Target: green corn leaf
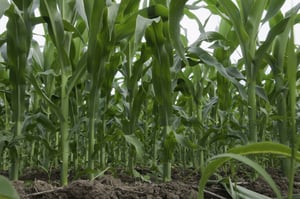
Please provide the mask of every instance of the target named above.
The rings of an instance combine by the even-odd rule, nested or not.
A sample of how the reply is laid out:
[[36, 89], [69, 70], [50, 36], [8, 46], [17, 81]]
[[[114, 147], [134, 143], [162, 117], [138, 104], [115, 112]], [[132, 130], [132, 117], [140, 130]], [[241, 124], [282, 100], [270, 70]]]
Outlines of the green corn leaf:
[[121, 1], [120, 10], [123, 16], [130, 17], [131, 15], [131, 14], [135, 13], [135, 15], [138, 11], [139, 5], [139, 1], [126, 0], [122, 0], [124, 1]]
[[285, 54], [287, 47], [288, 40], [291, 28], [293, 26], [293, 22], [294, 21], [290, 20], [289, 21], [286, 26], [287, 26], [285, 30], [277, 36], [277, 38], [274, 43], [273, 53], [276, 60], [275, 62], [271, 64], [273, 72], [276, 74], [283, 71], [284, 62], [285, 58]]
[[[144, 17], [140, 15], [138, 15], [136, 21], [136, 25], [135, 29], [134, 48], [135, 49], [137, 49], [139, 44], [140, 43], [142, 38], [144, 35], [146, 30], [153, 22], [158, 23], [160, 20], [160, 18], [149, 19]], [[134, 49], [133, 53], [136, 51]]]
[[93, 9], [91, 21], [91, 25], [89, 31], [88, 53], [87, 58], [87, 68], [89, 73], [96, 75], [99, 73], [95, 72], [99, 69], [99, 65], [101, 57], [100, 55], [104, 56], [103, 55], [103, 52], [98, 41], [98, 34], [101, 29], [103, 26], [103, 18], [105, 6], [105, 2], [103, 1], [95, 1], [95, 5], [93, 5]]
[[169, 13], [169, 33], [171, 41], [175, 49], [180, 57], [185, 63], [187, 66], [188, 64], [188, 63], [185, 56], [185, 52], [184, 47], [180, 38], [180, 21], [183, 15], [184, 7], [187, 1], [188, 0], [171, 0], [170, 4]]
[[251, 11], [253, 8], [256, 1], [257, 0], [238, 0], [237, 3], [237, 5], [240, 9], [241, 18], [243, 23], [247, 23], [246, 22], [248, 18], [251, 13]]
[[[277, 196], [278, 199], [282, 197], [278, 188], [276, 184], [272, 178], [260, 165], [248, 158], [240, 155], [234, 154], [226, 153], [224, 154], [218, 155], [212, 158], [212, 160], [215, 160], [221, 158], [228, 158], [237, 160], [245, 164], [246, 165], [251, 167], [261, 175], [270, 186]], [[257, 194], [255, 192], [251, 192], [241, 188], [242, 189], [237, 189], [240, 191], [237, 195], [241, 197], [246, 199], [249, 198], [249, 199], [256, 198]]]
[[[228, 149], [228, 153], [241, 155], [260, 154], [269, 153], [281, 156], [287, 157], [291, 157], [291, 150], [289, 147], [285, 145], [272, 142], [260, 142], [258, 143], [248, 144], [248, 145], [236, 147], [229, 150]], [[224, 157], [218, 159], [212, 158], [214, 159], [209, 160], [203, 172], [202, 171], [202, 176], [199, 185], [199, 198], [203, 197], [203, 193], [205, 185], [210, 176], [222, 165], [233, 157], [233, 156], [230, 155], [231, 157], [224, 155]], [[295, 155], [296, 160], [300, 162], [300, 152], [297, 152]]]
[[262, 58], [265, 54], [265, 52], [269, 49], [277, 35], [278, 35], [286, 30], [286, 28], [290, 20], [290, 18], [286, 18], [281, 21], [275, 26], [272, 28], [271, 29], [268, 34], [266, 39], [263, 43], [258, 49], [255, 54], [255, 55], [254, 59], [256, 63], [259, 63], [262, 59]]
[[126, 141], [127, 142], [134, 146], [136, 150], [137, 157], [140, 159], [143, 159], [144, 150], [142, 142], [134, 135], [124, 135], [124, 137]]
[[296, 102], [297, 90], [296, 86], [297, 76], [297, 71], [298, 63], [297, 56], [295, 50], [294, 38], [293, 37], [294, 35], [292, 34], [291, 38], [289, 38], [287, 45], [287, 50], [286, 54], [288, 55], [286, 64], [287, 66], [287, 77], [289, 89], [290, 97], [291, 97], [290, 100], [293, 100], [291, 104], [291, 110], [294, 112], [296, 109]]
[[57, 7], [56, 1], [47, 1], [45, 0], [41, 2], [45, 7], [50, 20], [50, 23], [53, 34], [53, 41], [57, 49], [60, 64], [63, 77], [62, 78], [63, 82], [64, 81], [72, 75], [71, 65], [66, 51], [63, 44], [65, 44], [64, 27], [62, 16], [61, 17], [60, 12]]
[[282, 6], [285, 2], [285, 0], [280, 0], [272, 1], [273, 0], [269, 1], [269, 4], [267, 8], [267, 13], [263, 19], [262, 22], [263, 23], [267, 22], [269, 20], [279, 12]]
[[[55, 40], [54, 37], [51, 25], [50, 17], [46, 16], [41, 16], [39, 17], [35, 17], [31, 18], [32, 22], [32, 25], [36, 25], [45, 23], [49, 25], [51, 27], [47, 27], [49, 28], [49, 33], [52, 37], [53, 40]], [[75, 27], [68, 21], [63, 19], [63, 21], [62, 19], [63, 27], [64, 31], [66, 31], [74, 33], [74, 37], [79, 37], [83, 43], [84, 41], [84, 40], [80, 31]], [[42, 11], [43, 13], [43, 10]]]
[[40, 66], [43, 66], [44, 62], [44, 58], [39, 45], [38, 42], [37, 42], [33, 40], [32, 43], [32, 57], [36, 63]]
[[[94, 170], [94, 158], [95, 150], [100, 150], [103, 146], [99, 143], [98, 149], [95, 148], [95, 142], [94, 138], [97, 130], [96, 127], [96, 120], [98, 116], [99, 95], [101, 86], [103, 82], [105, 73], [105, 62], [107, 61], [109, 54], [109, 47], [110, 43], [109, 38], [109, 31], [107, 25], [108, 25], [106, 20], [107, 18], [106, 1], [99, 1], [95, 0], [97, 1], [93, 1], [92, 7], [89, 8], [91, 12], [89, 16], [89, 24], [87, 56], [87, 65], [88, 79], [91, 84], [89, 90], [90, 94], [88, 100], [88, 140], [88, 165], [89, 169]], [[90, 173], [89, 179], [93, 179], [93, 173]], [[104, 130], [102, 133], [104, 134]]]
[[17, 193], [16, 191], [8, 179], [3, 176], [0, 175], [0, 198], [3, 199], [18, 199], [20, 198]]
[[5, 59], [7, 59], [7, 56], [6, 49], [1, 48], [2, 47], [5, 42], [6, 44], [6, 31], [4, 31], [0, 36], [0, 43], [1, 56]]
[[109, 96], [111, 93], [113, 81], [116, 75], [119, 66], [120, 66], [122, 59], [121, 61], [121, 57], [120, 53], [116, 53], [112, 55], [110, 60], [109, 63], [110, 64], [106, 64], [105, 69], [105, 78], [103, 81], [103, 85], [102, 89], [103, 95]]
[[[164, 21], [168, 19], [168, 9], [162, 5], [160, 4], [156, 4], [158, 5], [151, 6], [147, 8], [145, 8], [131, 15], [127, 18], [123, 20], [122, 19], [122, 23], [116, 24], [115, 31], [115, 36], [117, 41], [121, 40], [127, 37], [131, 37], [134, 32], [135, 34], [135, 42], [137, 42], [140, 37], [140, 31], [144, 29], [144, 25], [142, 25], [144, 22], [141, 21], [138, 16], [140, 16], [144, 18], [155, 19], [154, 21], [159, 21], [159, 17], [162, 21]], [[136, 22], [142, 22], [142, 24], [138, 24], [143, 26], [137, 26]], [[120, 9], [119, 7], [120, 13], [122, 8], [122, 3]]]
[[199, 28], [199, 32], [202, 34], [206, 33], [205, 32], [204, 26], [202, 24], [200, 20], [199, 20], [197, 15], [192, 12], [188, 9], [184, 9], [184, 15], [189, 18], [196, 21]]
[[105, 3], [104, 1], [100, 2], [98, 2], [95, 0], [83, 0], [84, 4], [85, 14], [88, 22], [87, 26], [89, 29], [92, 28], [92, 24], [93, 16], [92, 18], [93, 9], [101, 9], [104, 7], [100, 8], [95, 8], [96, 3]]
[[[293, 194], [291, 198], [294, 199], [300, 199], [300, 194]], [[286, 196], [288, 197], [283, 197], [283, 199], [289, 199], [291, 197]]]
[[32, 124], [32, 123], [37, 122], [40, 124], [41, 124], [47, 129], [52, 132], [54, 132], [58, 129], [56, 127], [50, 119], [44, 114], [40, 112], [37, 113], [33, 115], [27, 116], [24, 122], [24, 127], [23, 127], [26, 132], [27, 125], [28, 126]]
[[[244, 146], [240, 146], [230, 149], [228, 152], [232, 153], [243, 154], [243, 155], [254, 154], [268, 153], [275, 154], [281, 156], [287, 157], [291, 157], [291, 149], [287, 146], [282, 144], [271, 142], [259, 142], [257, 143], [249, 144]], [[300, 161], [300, 152], [297, 152], [295, 157], [297, 161]]]
[[115, 29], [115, 35], [116, 41], [119, 41], [125, 38], [129, 37], [128, 40], [129, 40], [132, 35], [132, 33], [134, 33], [136, 25], [136, 18], [132, 17], [133, 18], [130, 18], [124, 22], [119, 24], [116, 24]]
[[87, 53], [85, 52], [81, 57], [77, 64], [76, 69], [73, 74], [68, 83], [68, 87], [67, 94], [69, 95], [74, 87], [82, 77], [86, 71], [86, 65], [87, 57]]
[[194, 87], [193, 82], [189, 79], [181, 72], [178, 73], [177, 84], [174, 90], [175, 91], [179, 91], [184, 95], [190, 96], [191, 95], [195, 95]]
[[0, 9], [0, 19], [1, 19], [6, 10], [10, 7], [10, 5], [7, 0], [0, 0], [0, 6], [1, 4]]
[[192, 149], [196, 149], [197, 147], [197, 145], [193, 143], [192, 142], [189, 138], [188, 140], [188, 137], [181, 134], [178, 134], [174, 132], [174, 137], [175, 135], [176, 142], [185, 147]]
[[242, 21], [242, 18], [239, 10], [231, 0], [229, 1], [218, 0], [219, 3], [225, 11], [225, 13], [229, 16], [231, 23], [232, 21], [233, 27], [234, 27], [241, 44], [241, 45], [245, 45], [247, 42], [249, 38], [244, 25]]
[[174, 131], [167, 127], [167, 131], [165, 139], [163, 143], [163, 154], [164, 154], [162, 159], [167, 162], [168, 161], [172, 160], [174, 156], [174, 151], [176, 147], [178, 142], [177, 142]]
[[53, 31], [54, 37], [54, 42], [56, 46], [59, 51], [62, 51], [62, 45], [61, 45], [64, 40], [64, 30], [63, 21], [60, 15], [58, 14], [61, 13], [57, 10], [57, 6], [56, 1], [45, 1], [45, 0], [41, 2], [43, 2], [47, 10], [50, 22], [51, 27]]
[[[85, 7], [84, 0], [76, 0], [76, 2], [75, 7], [77, 12], [81, 17], [87, 26], [88, 28], [89, 22], [88, 24], [88, 19], [86, 13]], [[91, 2], [90, 0], [89, 2]]]
[[225, 37], [221, 34], [217, 32], [211, 31], [207, 31], [209, 32], [205, 32], [200, 35], [200, 36], [197, 40], [197, 42], [208, 41], [206, 42], [211, 42], [215, 41], [220, 40], [226, 41]]
[[223, 76], [234, 84], [238, 89], [243, 99], [246, 99], [247, 97], [246, 91], [245, 90], [241, 84], [235, 79], [229, 75], [223, 65], [217, 61], [215, 57], [212, 56], [202, 49], [198, 47], [193, 47], [188, 50], [192, 55], [194, 55], [198, 56], [200, 60], [209, 66], [211, 66], [215, 67], [218, 72]]
[[210, 99], [210, 101], [206, 104], [205, 105], [203, 108], [203, 112], [202, 114], [204, 117], [205, 120], [209, 115], [209, 113], [218, 101], [218, 97], [212, 97], [214, 98]]
[[[12, 6], [5, 12], [8, 18], [7, 27], [6, 37], [7, 41], [7, 63], [9, 70], [9, 79], [12, 87], [11, 98], [12, 121], [14, 124], [12, 132], [14, 136], [14, 138], [18, 138], [22, 136], [22, 131], [26, 109], [26, 103], [25, 99], [26, 89], [26, 78], [25, 80], [26, 72], [27, 60], [30, 48], [31, 41], [32, 37], [32, 33], [30, 24], [29, 13], [27, 13], [27, 7], [22, 8], [26, 11], [21, 12], [12, 1]], [[17, 143], [13, 143], [9, 146], [9, 150], [11, 155], [11, 179], [16, 180], [19, 178], [21, 149], [20, 151], [20, 142], [15, 142]], [[30, 1], [25, 2], [23, 1], [24, 5]]]
[[111, 41], [113, 31], [114, 29], [116, 20], [118, 15], [119, 5], [119, 4], [114, 3], [109, 6], [108, 7], [108, 15], [107, 19], [108, 21], [109, 37]]
[[165, 118], [171, 111], [171, 103], [172, 105], [171, 98], [172, 100], [171, 91], [171, 74], [170, 70], [173, 59], [172, 59], [169, 49], [167, 49], [167, 45], [165, 44], [166, 40], [163, 29], [163, 22], [159, 20], [159, 23], [153, 23], [147, 30], [145, 35], [148, 45], [151, 49], [153, 54], [152, 71], [153, 84], [155, 93], [155, 98], [160, 106], [161, 118]]
[[[140, 87], [140, 88], [134, 97], [133, 102], [131, 115], [130, 124], [131, 127], [134, 128], [136, 127], [136, 123], [142, 108], [143, 103], [145, 100], [146, 92], [145, 94], [145, 89], [144, 87]], [[134, 129], [132, 129], [132, 132], [134, 132]]]
[[58, 118], [62, 121], [65, 119], [63, 117], [61, 111], [57, 105], [46, 95], [44, 91], [42, 91], [41, 87], [40, 87], [36, 77], [35, 77], [32, 72], [31, 74], [26, 77], [36, 90], [37, 94], [43, 98], [54, 112], [55, 112]]
[[84, 44], [84, 40], [82, 36], [82, 35], [79, 30], [75, 27], [69, 22], [65, 20], [63, 20], [63, 24], [64, 30], [70, 32], [74, 33], [74, 37], [79, 37]]
[[293, 15], [297, 14], [297, 13], [300, 8], [300, 3], [297, 4], [291, 8], [291, 9], [287, 11], [286, 16], [287, 17], [289, 17]]
[[226, 67], [226, 70], [228, 74], [236, 79], [240, 80], [244, 80], [246, 79], [244, 75], [235, 67]]
[[57, 77], [60, 75], [56, 73], [55, 72], [53, 69], [48, 69], [48, 70], [41, 72], [37, 72], [36, 75], [39, 76], [44, 75], [45, 76], [49, 76], [47, 77], [52, 76]]
[[[250, 190], [243, 187], [239, 185], [237, 185], [229, 180], [229, 181], [227, 184], [226, 182], [222, 183], [225, 187], [227, 191], [231, 196], [233, 198], [251, 199], [273, 199], [271, 198], [266, 196]], [[229, 183], [229, 188], [228, 186]]]
[[[289, 130], [291, 132], [287, 135], [291, 137], [291, 139], [290, 143], [292, 147], [292, 161], [297, 155], [297, 153], [299, 153], [298, 149], [299, 141], [299, 137], [297, 134], [297, 123], [296, 125], [297, 119], [296, 113], [297, 107], [297, 87], [296, 89], [297, 82], [296, 84], [297, 78], [297, 71], [298, 63], [297, 56], [295, 51], [295, 47], [293, 30], [292, 29], [291, 37], [288, 42], [287, 49], [287, 62], [286, 60], [287, 68], [288, 87], [289, 89], [289, 108], [290, 112], [289, 121], [290, 125]], [[288, 193], [290, 196], [293, 194], [294, 180], [294, 174], [296, 171], [296, 167], [294, 162], [292, 162], [293, 168], [292, 166], [293, 171], [292, 171], [290, 176], [289, 177], [289, 188]]]
[[261, 86], [256, 85], [256, 94], [260, 97], [267, 102], [269, 102], [268, 96], [267, 95], [264, 89], [265, 88], [259, 87]]
[[[245, 0], [241, 0], [241, 4], [243, 4], [246, 2], [250, 2], [250, 4], [246, 4], [244, 9], [248, 10], [248, 15], [244, 17], [247, 19], [245, 26], [245, 28], [248, 34], [250, 40], [255, 41], [257, 37], [257, 35], [259, 31], [259, 27], [264, 10], [268, 1], [269, 0], [258, 0], [260, 1], [255, 0], [255, 1], [252, 0], [248, 1], [250, 0], [243, 1]], [[250, 50], [255, 50], [255, 46], [256, 46], [255, 42], [250, 42], [251, 49], [247, 49]]]
[[144, 9], [139, 12], [142, 16], [150, 18], [150, 19], [160, 17], [164, 22], [168, 20], [169, 17], [168, 8], [163, 5], [165, 4], [161, 4], [160, 3], [152, 5], [149, 7]]

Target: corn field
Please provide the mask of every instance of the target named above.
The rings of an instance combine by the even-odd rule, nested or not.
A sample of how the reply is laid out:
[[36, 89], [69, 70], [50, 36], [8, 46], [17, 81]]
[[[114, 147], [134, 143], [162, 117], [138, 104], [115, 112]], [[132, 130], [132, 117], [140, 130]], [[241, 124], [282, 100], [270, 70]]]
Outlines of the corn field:
[[[61, 185], [67, 185], [70, 170], [77, 175], [84, 174], [92, 180], [110, 168], [122, 167], [131, 175], [137, 175], [136, 166], [149, 168], [164, 181], [170, 181], [173, 166], [193, 168], [201, 173], [198, 197], [203, 198], [205, 186], [209, 178], [224, 167], [235, 167], [236, 162], [250, 166], [267, 181], [278, 198], [282, 197], [280, 191], [264, 168], [271, 167], [280, 167], [289, 180], [289, 198], [292, 198], [294, 178], [300, 159], [299, 144], [300, 92], [300, 50], [294, 39], [299, 36], [293, 30], [300, 22], [300, 2], [286, 12], [281, 11], [285, 0], [147, 0], [142, 1], [126, 0], [0, 0], [0, 18], [8, 18], [6, 28], [0, 36], [0, 170], [9, 171], [9, 180], [17, 180], [25, 168], [41, 168], [50, 171], [55, 168], [61, 168]], [[181, 22], [184, 17], [196, 22], [200, 37], [191, 43], [184, 31], [187, 27]], [[220, 20], [215, 31], [206, 31], [210, 16], [218, 16]], [[33, 30], [38, 25], [42, 25], [44, 34], [40, 35], [45, 41], [43, 45], [33, 39], [36, 34]], [[211, 15], [204, 20], [193, 12], [203, 10], [209, 11]], [[264, 24], [269, 28], [264, 39], [258, 37]], [[241, 54], [239, 58], [232, 58], [237, 52]]]

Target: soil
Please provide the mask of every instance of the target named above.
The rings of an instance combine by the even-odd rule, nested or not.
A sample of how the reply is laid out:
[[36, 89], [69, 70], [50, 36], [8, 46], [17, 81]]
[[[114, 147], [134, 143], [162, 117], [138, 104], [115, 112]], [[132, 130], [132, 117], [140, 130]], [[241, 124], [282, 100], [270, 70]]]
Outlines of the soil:
[[[154, 198], [161, 199], [196, 199], [198, 186], [200, 176], [194, 169], [185, 169], [175, 168], [172, 172], [172, 181], [164, 183], [160, 182], [154, 183], [153, 179], [146, 182], [138, 178], [131, 177], [120, 169], [113, 172], [110, 171], [92, 181], [83, 178], [76, 180], [70, 179], [69, 185], [64, 187], [59, 187], [59, 171], [55, 171], [49, 176], [44, 172], [36, 170], [29, 170], [21, 177], [19, 181], [14, 181], [13, 184], [18, 192], [22, 199], [48, 199], [52, 198], [67, 199], [137, 199], [141, 198], [150, 199]], [[259, 176], [256, 180], [250, 179], [254, 177], [249, 176], [250, 171], [245, 169], [237, 172], [234, 178], [242, 184], [242, 186], [249, 189], [267, 196], [274, 197], [274, 194], [268, 184]], [[227, 193], [225, 189], [222, 185], [215, 183], [209, 183], [205, 190], [205, 198], [210, 199], [221, 198], [231, 198]], [[288, 181], [278, 169], [269, 169], [267, 170], [279, 187], [283, 195], [287, 195]], [[300, 193], [300, 175], [296, 175], [294, 189], [294, 193]], [[151, 176], [151, 171], [147, 169], [136, 168], [139, 173], [146, 176]]]

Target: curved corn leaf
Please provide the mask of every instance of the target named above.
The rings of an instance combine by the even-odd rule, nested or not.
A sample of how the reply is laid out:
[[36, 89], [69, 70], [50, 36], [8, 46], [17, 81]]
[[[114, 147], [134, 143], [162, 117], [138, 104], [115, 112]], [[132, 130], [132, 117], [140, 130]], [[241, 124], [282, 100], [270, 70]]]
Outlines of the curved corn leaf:
[[130, 115], [131, 118], [130, 119], [131, 132], [134, 132], [135, 127], [136, 129], [136, 124], [140, 113], [142, 108], [143, 103], [145, 100], [146, 92], [145, 94], [145, 89], [144, 87], [140, 87], [138, 91], [135, 95], [133, 100], [132, 111]]
[[112, 35], [115, 25], [116, 20], [118, 15], [119, 5], [119, 4], [114, 3], [107, 7], [108, 11], [107, 18], [108, 22], [109, 36], [110, 41], [112, 39]]
[[[248, 145], [236, 147], [229, 150], [228, 149], [228, 153], [235, 154], [243, 155], [258, 154], [270, 153], [273, 154], [290, 158], [291, 156], [291, 148], [285, 145], [277, 143], [271, 142], [261, 142], [257, 143], [249, 144]], [[224, 157], [216, 159], [214, 158], [210, 159], [207, 164], [204, 170], [203, 170], [201, 179], [199, 183], [199, 198], [203, 197], [205, 185], [210, 176], [221, 166], [226, 162], [232, 158], [233, 157], [226, 157], [226, 154]], [[297, 161], [300, 161], [300, 152], [297, 152], [294, 156]]]
[[222, 64], [218, 62], [216, 58], [212, 56], [202, 49], [198, 47], [193, 47], [189, 49], [188, 52], [199, 57], [200, 60], [209, 66], [211, 66], [215, 67], [218, 72], [223, 76], [234, 84], [238, 89], [243, 99], [246, 99], [247, 97], [247, 96], [246, 92], [243, 86], [234, 78], [228, 74], [226, 69], [225, 68]]
[[225, 11], [226, 13], [229, 17], [234, 27], [241, 44], [244, 45], [246, 44], [249, 38], [244, 25], [242, 21], [242, 17], [239, 10], [231, 0], [229, 1], [218, 0], [219, 3]]
[[152, 69], [152, 81], [155, 93], [155, 97], [160, 107], [161, 115], [161, 119], [163, 118], [171, 112], [172, 97], [171, 94], [171, 73], [170, 69], [172, 64], [173, 58], [170, 53], [166, 43], [166, 37], [163, 30], [163, 23], [161, 20], [157, 23], [153, 23], [147, 30], [145, 35], [148, 45], [151, 49], [153, 54]]
[[16, 191], [8, 179], [3, 176], [0, 175], [0, 198], [3, 199], [19, 199], [19, 197]]
[[285, 31], [288, 24], [290, 20], [290, 17], [288, 17], [279, 22], [278, 24], [271, 28], [271, 29], [268, 34], [266, 39], [262, 45], [258, 48], [255, 54], [255, 55], [254, 59], [256, 63], [260, 62], [265, 54], [265, 53], [270, 47], [273, 43], [274, 40], [276, 36]]
[[280, 0], [272, 1], [273, 0], [269, 1], [269, 4], [267, 9], [267, 13], [263, 19], [262, 22], [263, 23], [267, 22], [269, 20], [278, 13], [285, 2], [285, 0]]
[[85, 52], [81, 57], [77, 64], [76, 69], [73, 74], [69, 81], [68, 82], [68, 87], [67, 94], [69, 95], [74, 87], [86, 71], [86, 67], [87, 53]]
[[[261, 21], [262, 16], [268, 0], [261, 0], [257, 1], [249, 0], [251, 1], [245, 0], [241, 0], [241, 5], [246, 4], [245, 8], [244, 6], [243, 6], [247, 11], [248, 12], [244, 19], [245, 21], [246, 19], [245, 25], [245, 29], [251, 41], [255, 41], [257, 37], [258, 31], [259, 33], [259, 28]], [[254, 50], [255, 50], [256, 45], [255, 42], [248, 42], [248, 43], [247, 47], [249, 48], [250, 47], [252, 49], [247, 49], [251, 51]], [[244, 2], [249, 2], [249, 4], [247, 3]]]
[[26, 128], [36, 122], [37, 123], [41, 124], [47, 129], [51, 132], [55, 132], [57, 129], [57, 128], [49, 118], [44, 114], [40, 112], [37, 113], [26, 117], [26, 118], [24, 122], [23, 131], [26, 131]]
[[174, 137], [175, 135], [176, 142], [184, 147], [192, 149], [196, 149], [198, 146], [191, 141], [187, 136], [180, 134], [178, 134], [174, 132]]
[[[230, 159], [234, 159], [239, 161], [245, 164], [246, 165], [251, 167], [261, 175], [270, 186], [277, 196], [278, 199], [281, 198], [282, 198], [280, 191], [271, 176], [258, 164], [252, 160], [248, 158], [237, 154], [226, 153], [222, 154], [215, 156], [211, 159], [212, 161], [222, 159], [227, 159], [228, 162]], [[253, 193], [253, 196], [249, 198], [255, 198]]]
[[75, 7], [77, 12], [81, 17], [87, 26], [88, 28], [89, 22], [88, 24], [88, 19], [86, 13], [85, 6], [83, 0], [76, 0], [76, 2]]
[[[141, 40], [144, 35], [146, 30], [153, 22], [158, 23], [160, 20], [160, 18], [156, 18], [150, 19], [144, 17], [140, 15], [138, 15], [136, 21], [135, 32], [134, 45], [134, 49], [138, 49], [137, 48], [138, 46], [141, 41]], [[135, 50], [133, 52], [134, 54]]]
[[64, 25], [62, 17], [59, 13], [61, 12], [58, 10], [56, 1], [48, 1], [44, 0], [40, 2], [45, 6], [48, 17], [49, 15], [51, 29], [53, 34], [52, 38], [57, 50], [58, 54], [59, 61], [61, 69], [62, 74], [63, 85], [66, 80], [66, 79], [70, 77], [72, 72], [71, 67], [70, 61], [68, 57], [67, 53], [64, 47], [65, 42]]
[[64, 121], [64, 118], [62, 114], [60, 109], [59, 108], [45, 93], [41, 88], [38, 82], [36, 77], [35, 77], [32, 72], [31, 74], [27, 75], [27, 78], [32, 85], [36, 90], [37, 94], [42, 97], [49, 106], [55, 113], [60, 120], [60, 121]]
[[268, 96], [267, 95], [264, 89], [265, 88], [259, 87], [261, 86], [256, 85], [256, 94], [261, 98], [267, 102], [269, 102]]
[[140, 160], [141, 159], [143, 158], [144, 150], [142, 142], [134, 135], [124, 135], [124, 137], [126, 141], [127, 142], [131, 144], [135, 147], [137, 156]]
[[169, 13], [169, 25], [168, 23], [169, 29], [169, 33], [171, 41], [175, 49], [180, 57], [185, 63], [187, 65], [188, 65], [188, 61], [186, 60], [184, 47], [180, 39], [180, 21], [183, 15], [184, 7], [187, 0], [171, 0], [170, 4]]
[[289, 10], [287, 11], [286, 16], [287, 17], [289, 17], [293, 15], [297, 14], [297, 13], [300, 8], [300, 1], [298, 4], [294, 6]]
[[[159, 17], [162, 21], [166, 21], [168, 18], [168, 9], [164, 6], [160, 4], [158, 4], [143, 9], [131, 15], [120, 23], [116, 24], [115, 31], [115, 36], [117, 41], [121, 40], [127, 37], [131, 38], [134, 32], [136, 33], [139, 32], [145, 28], [142, 24], [135, 24], [139, 22], [145, 23], [142, 21], [137, 21], [139, 16], [146, 18], [153, 19], [157, 22]], [[139, 33], [135, 39], [136, 42], [139, 37]], [[142, 25], [142, 27], [137, 26]], [[121, 7], [120, 10], [122, 9]]]
[[246, 78], [236, 67], [226, 67], [226, 70], [228, 74], [236, 79], [243, 80], [247, 79]]
[[[227, 191], [231, 196], [233, 198], [250, 199], [273, 199], [269, 197], [258, 193], [245, 188], [241, 186], [231, 182], [231, 180], [229, 180], [228, 185], [226, 182], [222, 183], [224, 187], [225, 187]], [[229, 188], [228, 186], [229, 183]]]

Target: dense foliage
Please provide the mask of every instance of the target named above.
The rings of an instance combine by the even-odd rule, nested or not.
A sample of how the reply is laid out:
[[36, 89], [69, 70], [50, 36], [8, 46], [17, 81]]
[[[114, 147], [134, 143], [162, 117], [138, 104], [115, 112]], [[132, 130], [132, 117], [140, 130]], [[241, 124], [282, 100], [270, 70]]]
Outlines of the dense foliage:
[[[271, 165], [280, 166], [290, 180], [290, 197], [292, 193], [293, 177], [296, 170], [296, 162], [300, 160], [298, 131], [300, 74], [299, 69], [300, 56], [299, 48], [294, 41], [293, 27], [300, 22], [299, 3], [285, 13], [280, 12], [285, 0], [238, 0], [234, 1], [212, 0], [195, 1], [179, 0], [154, 0], [144, 1], [122, 0], [118, 3], [112, 0], [103, 1], [95, 0], [0, 0], [0, 18], [5, 15], [8, 19], [6, 29], [0, 36], [0, 113], [0, 138], [1, 170], [10, 170], [10, 178], [15, 180], [26, 167], [40, 167], [51, 173], [52, 168], [61, 168], [61, 183], [66, 186], [69, 171], [74, 170], [76, 175], [88, 174], [91, 180], [109, 168], [124, 167], [133, 175], [140, 175], [135, 169], [136, 165], [150, 168], [165, 181], [170, 180], [172, 165], [197, 168], [203, 175], [199, 185], [199, 199], [202, 195], [206, 181], [218, 168], [231, 159], [235, 159], [252, 167], [267, 180], [278, 196], [280, 192], [263, 168]], [[189, 45], [180, 23], [183, 16], [196, 21], [201, 35], [194, 43]], [[207, 10], [221, 18], [217, 31], [206, 31], [207, 18], [204, 24], [192, 10]], [[33, 27], [43, 23], [45, 44], [41, 46], [33, 37]], [[261, 27], [266, 24], [270, 27], [265, 40], [257, 38]], [[274, 153], [273, 159], [244, 155]], [[232, 58], [239, 51], [242, 56], [236, 60]]]

